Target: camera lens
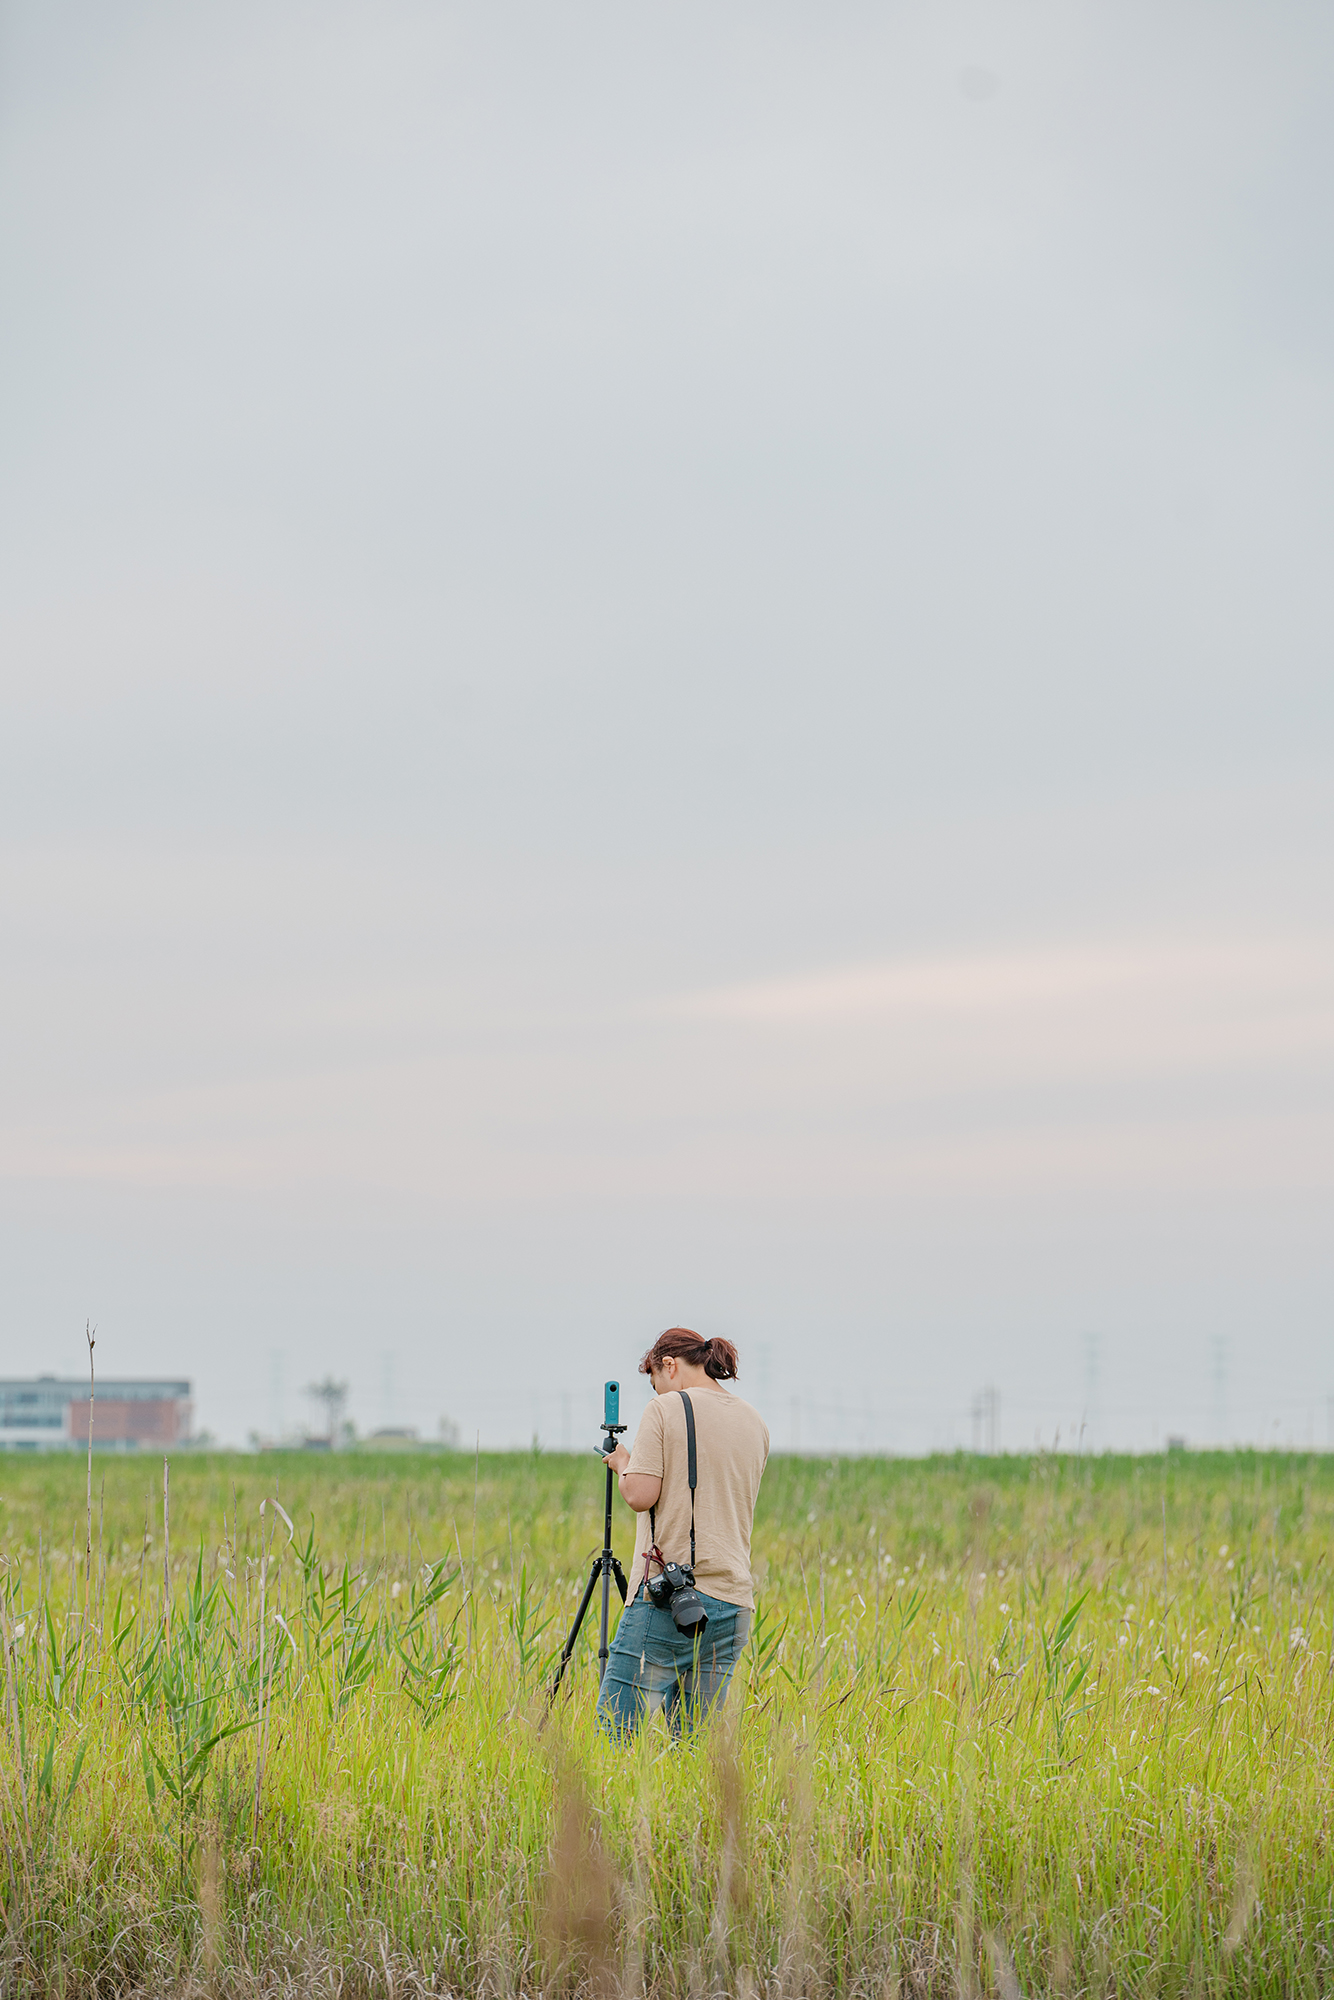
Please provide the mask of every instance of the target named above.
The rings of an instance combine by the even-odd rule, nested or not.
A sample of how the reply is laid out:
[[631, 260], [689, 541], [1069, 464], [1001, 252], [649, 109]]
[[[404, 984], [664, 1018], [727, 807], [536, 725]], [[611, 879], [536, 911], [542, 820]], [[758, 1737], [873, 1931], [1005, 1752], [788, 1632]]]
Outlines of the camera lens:
[[702, 1632], [707, 1622], [707, 1613], [700, 1595], [693, 1586], [686, 1585], [676, 1589], [672, 1595], [669, 1608], [677, 1628], [683, 1632], [694, 1634]]

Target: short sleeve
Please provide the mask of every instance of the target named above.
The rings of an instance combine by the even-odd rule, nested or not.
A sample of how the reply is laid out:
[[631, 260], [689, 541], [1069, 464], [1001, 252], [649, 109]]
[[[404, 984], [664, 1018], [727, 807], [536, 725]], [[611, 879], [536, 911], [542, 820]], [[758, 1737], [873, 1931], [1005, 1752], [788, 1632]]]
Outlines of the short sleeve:
[[636, 1432], [627, 1471], [661, 1479], [664, 1469], [663, 1446], [663, 1414], [661, 1402], [656, 1396], [644, 1412]]

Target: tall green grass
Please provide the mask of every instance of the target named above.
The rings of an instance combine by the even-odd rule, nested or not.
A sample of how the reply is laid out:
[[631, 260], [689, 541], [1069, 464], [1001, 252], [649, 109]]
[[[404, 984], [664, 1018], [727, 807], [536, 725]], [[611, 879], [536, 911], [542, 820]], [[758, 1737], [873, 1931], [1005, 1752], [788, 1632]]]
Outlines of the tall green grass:
[[764, 1482], [753, 1550], [760, 1594], [752, 1641], [722, 1719], [676, 1749], [656, 1725], [631, 1749], [612, 1748], [591, 1726], [597, 1671], [589, 1632], [553, 1709], [544, 1689], [601, 1533], [601, 1471], [592, 1456], [182, 1458], [171, 1467], [171, 1556], [164, 1549], [160, 1463], [97, 1460], [89, 1572], [82, 1465], [66, 1458], [0, 1464], [6, 1657], [0, 1747], [4, 1989], [14, 1992], [654, 1993], [1221, 1993], [1324, 1994], [1334, 1989], [1331, 1577], [1334, 1462], [1274, 1455], [772, 1462]]

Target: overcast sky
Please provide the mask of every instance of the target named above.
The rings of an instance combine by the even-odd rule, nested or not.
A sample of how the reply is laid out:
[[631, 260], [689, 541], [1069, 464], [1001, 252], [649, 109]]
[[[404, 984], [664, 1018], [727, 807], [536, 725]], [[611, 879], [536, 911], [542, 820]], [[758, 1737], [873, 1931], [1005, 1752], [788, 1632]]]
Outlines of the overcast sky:
[[468, 1440], [592, 1444], [602, 1382], [675, 1321], [731, 1336], [778, 1444], [920, 1449], [969, 1441], [973, 1395], [997, 1386], [1003, 1441], [1326, 1440], [1334, 1417], [1334, 975], [1330, 565], [1334, 429], [1334, 16], [1321, 5], [530, 5], [6, 3], [0, 18], [0, 1369], [77, 1371], [90, 1316], [106, 1372], [188, 1372], [202, 1423], [227, 1441], [305, 1421], [313, 1375], [347, 1376], [358, 1424], [456, 1422]]

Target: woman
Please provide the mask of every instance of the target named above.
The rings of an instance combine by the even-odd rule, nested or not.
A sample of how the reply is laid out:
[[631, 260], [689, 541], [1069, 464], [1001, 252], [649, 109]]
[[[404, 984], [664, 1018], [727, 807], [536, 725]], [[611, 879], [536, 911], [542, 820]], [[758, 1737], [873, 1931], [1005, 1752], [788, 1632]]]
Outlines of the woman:
[[[650, 1379], [655, 1395], [639, 1426], [631, 1452], [620, 1443], [607, 1460], [618, 1475], [620, 1494], [640, 1519], [626, 1605], [610, 1653], [598, 1703], [599, 1723], [613, 1737], [632, 1736], [645, 1715], [663, 1706], [673, 1734], [679, 1736], [684, 1720], [693, 1724], [724, 1698], [738, 1656], [748, 1635], [753, 1605], [750, 1565], [750, 1540], [755, 1502], [769, 1447], [768, 1430], [755, 1410], [722, 1386], [737, 1377], [737, 1351], [730, 1342], [677, 1327], [660, 1335], [638, 1366]], [[644, 1585], [661, 1574], [663, 1562], [690, 1565], [694, 1519], [694, 1576], [707, 1619], [702, 1631], [679, 1631], [669, 1608], [654, 1605]], [[691, 1501], [686, 1396], [689, 1400], [696, 1440], [697, 1486]]]

